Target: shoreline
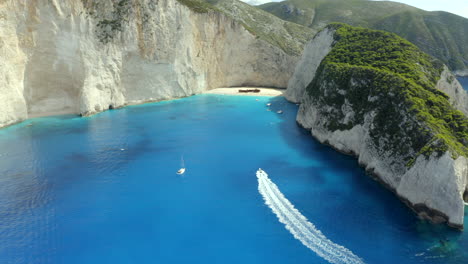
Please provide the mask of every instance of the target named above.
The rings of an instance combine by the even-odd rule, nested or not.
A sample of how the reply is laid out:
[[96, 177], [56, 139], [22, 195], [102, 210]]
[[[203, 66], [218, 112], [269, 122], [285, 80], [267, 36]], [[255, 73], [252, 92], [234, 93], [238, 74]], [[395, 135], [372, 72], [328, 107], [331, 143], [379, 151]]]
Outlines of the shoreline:
[[[267, 96], [271, 97], [282, 96], [286, 90], [286, 88], [268, 88], [262, 87], [244, 86], [242, 87], [227, 87], [217, 88], [209, 90], [204, 91], [200, 93], [187, 96], [188, 97], [195, 95], [206, 94], [228, 95], [245, 96], [255, 96], [260, 97]], [[83, 116], [76, 112], [71, 110], [60, 110], [58, 111], [50, 111], [38, 113], [28, 114], [27, 118], [4, 126], [0, 126], [0, 130], [1, 129], [25, 122], [35, 118], [50, 117], [66, 115], [75, 115], [78, 117], [86, 117], [88, 116]], [[174, 98], [158, 100], [147, 100], [128, 102], [126, 104], [116, 108], [116, 109], [126, 107], [126, 106], [141, 105], [148, 103], [152, 103], [157, 102], [175, 100], [180, 99], [186, 97], [174, 97]], [[261, 92], [253, 93], [255, 92], [241, 93], [238, 91], [241, 89], [257, 89]], [[106, 108], [106, 110], [91, 114], [90, 116], [111, 110]]]
[[80, 116], [76, 112], [68, 110], [63, 110], [61, 111], [50, 111], [38, 113], [30, 114], [28, 112], [28, 117], [25, 121], [30, 119], [37, 118], [54, 116], [65, 115], [75, 115]]

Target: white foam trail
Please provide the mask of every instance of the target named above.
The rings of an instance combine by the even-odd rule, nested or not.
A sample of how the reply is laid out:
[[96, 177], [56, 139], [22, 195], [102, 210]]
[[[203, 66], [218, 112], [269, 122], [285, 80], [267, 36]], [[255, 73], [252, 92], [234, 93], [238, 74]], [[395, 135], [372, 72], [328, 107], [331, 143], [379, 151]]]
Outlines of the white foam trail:
[[259, 184], [258, 189], [264, 200], [266, 205], [268, 205], [276, 215], [281, 223], [283, 223], [288, 231], [304, 245], [321, 257], [331, 263], [338, 264], [362, 264], [365, 262], [346, 248], [340, 245], [334, 243], [326, 237], [295, 208], [284, 196], [273, 182], [269, 179], [267, 174], [263, 170], [259, 169], [256, 174]]

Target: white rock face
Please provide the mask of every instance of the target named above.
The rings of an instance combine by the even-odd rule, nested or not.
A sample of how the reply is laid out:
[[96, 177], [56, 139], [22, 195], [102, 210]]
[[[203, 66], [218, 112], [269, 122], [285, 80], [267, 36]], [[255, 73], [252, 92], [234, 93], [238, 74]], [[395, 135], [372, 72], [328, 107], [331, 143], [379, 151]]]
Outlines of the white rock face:
[[288, 82], [288, 88], [284, 96], [290, 101], [297, 103], [299, 103], [301, 98], [304, 93], [305, 89], [314, 77], [317, 69], [324, 58], [330, 51], [332, 47], [334, 31], [328, 28], [320, 32], [309, 42], [307, 44], [300, 60], [296, 66], [292, 77]]
[[[331, 131], [327, 127], [328, 119], [322, 114], [332, 112], [342, 112], [343, 119], [337, 121], [342, 124], [347, 124], [354, 116], [354, 111], [346, 99], [340, 109], [330, 109], [330, 105], [324, 105], [313, 98], [304, 91], [311, 81], [320, 62], [328, 54], [312, 50], [305, 50], [286, 92], [288, 100], [301, 103], [297, 117], [297, 122], [310, 131], [313, 136], [323, 143], [327, 143], [340, 151], [358, 156], [358, 162], [404, 200], [422, 217], [438, 222], [447, 221], [449, 225], [459, 228], [463, 228], [464, 208], [463, 195], [468, 188], [468, 160], [464, 157], [453, 158], [448, 151], [440, 157], [432, 156], [425, 158], [422, 154], [418, 157], [412, 166], [408, 168], [400, 157], [396, 156], [386, 144], [385, 139], [380, 140], [380, 149], [372, 139], [370, 134], [376, 112], [372, 111], [365, 114], [363, 122], [348, 129]], [[447, 69], [442, 74], [437, 86], [449, 96], [452, 103], [460, 110], [467, 113], [467, 102], [466, 94]], [[318, 35], [307, 45], [306, 49], [315, 49], [319, 43], [331, 43], [328, 33]], [[340, 90], [331, 82], [321, 84], [322, 89], [326, 89], [326, 93], [346, 96], [346, 91]], [[350, 85], [359, 87], [359, 81], [352, 80]], [[402, 123], [411, 116], [402, 113]], [[379, 98], [368, 97], [369, 104]]]
[[437, 88], [447, 94], [450, 98], [451, 104], [468, 116], [468, 94], [461, 85], [455, 77], [449, 70], [447, 67], [444, 67], [441, 77], [437, 84]]
[[466, 158], [460, 157], [454, 160], [448, 151], [442, 157], [438, 158], [432, 156], [428, 160], [420, 156], [411, 169], [404, 174], [397, 188], [397, 193], [408, 200], [414, 205], [423, 204], [429, 208], [434, 209], [448, 216], [450, 223], [463, 226], [464, 206], [463, 198], [461, 199], [467, 185], [468, 166], [468, 162]]
[[128, 1], [122, 10], [117, 7], [117, 1], [109, 0], [94, 1], [66, 0], [58, 1], [6, 0], [0, 2], [0, 91], [0, 127], [20, 121], [29, 116], [55, 112], [67, 112], [88, 115], [103, 111], [110, 107], [189, 96], [212, 88], [249, 85], [256, 86], [285, 87], [298, 58], [287, 55], [280, 49], [255, 37], [233, 20], [217, 12], [195, 13], [175, 0], [142, 0]]
[[[297, 118], [298, 123], [307, 129], [311, 129], [311, 134], [321, 142], [329, 144], [340, 151], [356, 155], [360, 164], [375, 175], [404, 199], [409, 201], [413, 206], [424, 205], [424, 210], [418, 212], [421, 216], [435, 221], [439, 221], [446, 217], [450, 225], [457, 227], [463, 227], [464, 205], [462, 195], [468, 187], [468, 159], [461, 157], [454, 160], [448, 151], [441, 158], [433, 157], [426, 159], [421, 155], [409, 171], [404, 168], [396, 168], [392, 165], [395, 158], [389, 153], [382, 155], [375, 147], [370, 138], [368, 127], [372, 124], [368, 122], [355, 126], [349, 130], [343, 130], [329, 131], [323, 127], [324, 120], [318, 113], [318, 106], [311, 103], [310, 98], [302, 101]], [[435, 217], [426, 211], [426, 207], [430, 211], [434, 210], [443, 215]]]
[[3, 14], [2, 4], [0, 4], [0, 87], [0, 101], [2, 102], [0, 105], [0, 126], [4, 125], [8, 125], [27, 118], [27, 109], [25, 100], [23, 94], [24, 90], [23, 79], [25, 69], [26, 55], [20, 48], [21, 43], [17, 37], [15, 27], [6, 21]]

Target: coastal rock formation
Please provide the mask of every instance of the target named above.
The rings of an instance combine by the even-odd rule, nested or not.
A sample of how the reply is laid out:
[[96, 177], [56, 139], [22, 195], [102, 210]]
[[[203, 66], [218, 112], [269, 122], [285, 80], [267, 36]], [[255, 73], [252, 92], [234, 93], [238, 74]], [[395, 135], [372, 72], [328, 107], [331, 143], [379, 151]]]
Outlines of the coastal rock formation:
[[447, 67], [444, 68], [436, 87], [440, 90], [447, 94], [452, 105], [461, 111], [468, 116], [468, 95], [461, 85]]
[[290, 102], [299, 103], [304, 93], [305, 89], [315, 76], [316, 71], [324, 57], [330, 52], [334, 40], [333, 37], [335, 31], [328, 28], [325, 28], [316, 35], [313, 40], [306, 44], [303, 54], [296, 66], [292, 78], [288, 82], [288, 87], [292, 88], [285, 91], [285, 96]]
[[87, 115], [130, 104], [189, 96], [211, 88], [250, 85], [255, 86], [286, 87], [298, 57], [287, 53], [282, 49], [258, 37], [246, 29], [246, 25], [237, 21], [207, 4], [193, 0], [113, 0], [91, 1], [85, 0], [41, 1], [29, 0], [23, 1], [8, 0], [0, 2], [0, 88], [0, 127], [14, 123], [35, 115], [66, 112]]
[[[332, 24], [327, 27], [308, 44], [287, 89], [287, 99], [301, 102], [296, 121], [310, 131], [312, 135], [320, 141], [342, 152], [357, 156], [360, 164], [386, 186], [392, 190], [422, 217], [437, 222], [445, 222], [456, 228], [463, 228], [464, 207], [463, 194], [467, 191], [468, 177], [468, 120], [461, 111], [466, 112], [466, 93], [444, 65], [418, 50], [414, 45], [391, 33], [352, 27], [342, 24]], [[318, 47], [330, 51], [326, 55], [311, 48]]]

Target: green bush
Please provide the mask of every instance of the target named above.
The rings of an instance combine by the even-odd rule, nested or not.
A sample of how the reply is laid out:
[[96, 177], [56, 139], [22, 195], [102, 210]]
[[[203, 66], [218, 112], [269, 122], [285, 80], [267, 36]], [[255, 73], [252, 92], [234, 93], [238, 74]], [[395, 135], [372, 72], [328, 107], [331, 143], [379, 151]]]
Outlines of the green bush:
[[198, 13], [206, 13], [210, 11], [216, 11], [216, 8], [214, 7], [210, 4], [202, 0], [176, 0], [180, 3], [186, 6], [192, 10]]

